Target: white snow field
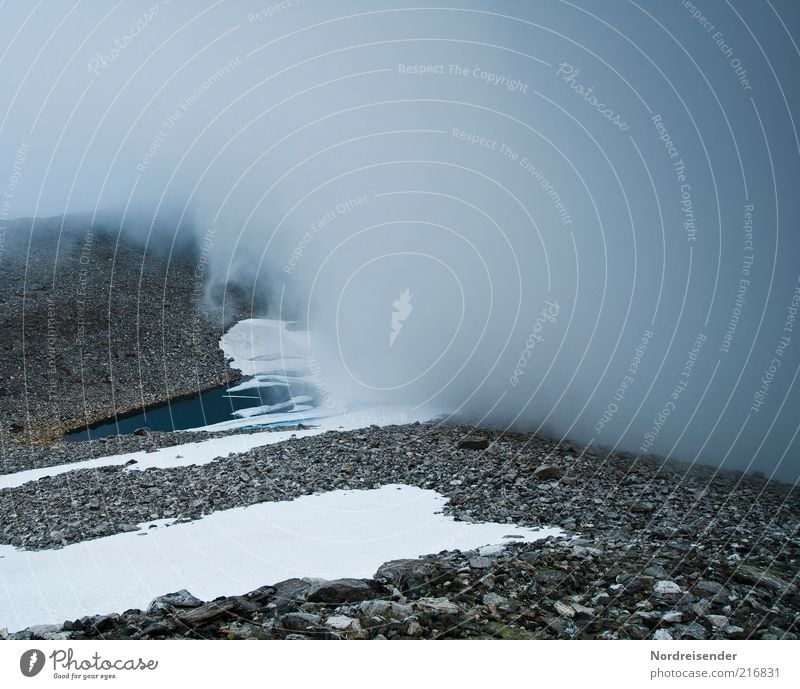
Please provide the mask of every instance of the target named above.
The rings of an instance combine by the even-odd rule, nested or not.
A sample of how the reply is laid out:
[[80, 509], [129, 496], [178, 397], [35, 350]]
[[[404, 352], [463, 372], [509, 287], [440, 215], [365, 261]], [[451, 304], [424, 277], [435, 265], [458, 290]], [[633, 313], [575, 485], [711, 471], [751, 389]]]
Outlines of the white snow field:
[[[170, 525], [165, 520], [142, 524], [143, 531], [125, 533], [45, 551], [23, 551], [0, 545], [0, 625], [13, 631], [37, 624], [59, 623], [86, 615], [120, 612], [130, 608], [144, 609], [154, 597], [184, 588], [205, 601], [221, 595], [239, 594], [292, 577], [336, 578], [372, 576], [383, 562], [454, 549], [464, 550], [513, 542], [530, 541], [563, 534], [560, 529], [526, 529], [507, 524], [458, 522], [440, 512], [447, 499], [434, 491], [401, 485], [390, 485], [371, 490], [337, 491], [216, 512], [197, 521]], [[487, 554], [499, 550], [493, 547], [484, 549]]]

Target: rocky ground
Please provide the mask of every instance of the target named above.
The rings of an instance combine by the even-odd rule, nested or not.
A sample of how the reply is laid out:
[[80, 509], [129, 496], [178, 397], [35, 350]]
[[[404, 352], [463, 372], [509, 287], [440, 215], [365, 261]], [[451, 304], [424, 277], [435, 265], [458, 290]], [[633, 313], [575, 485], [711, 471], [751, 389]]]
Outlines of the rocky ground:
[[467, 428], [414, 424], [300, 438], [219, 459], [205, 465], [138, 471], [130, 467], [77, 471], [0, 491], [0, 541], [29, 549], [46, 548], [137, 528], [137, 524], [159, 518], [192, 519], [220, 509], [341, 488], [370, 488], [389, 483], [404, 483], [437, 490], [450, 499], [445, 511], [462, 520], [506, 522], [528, 526], [559, 525], [569, 534], [565, 539], [514, 545], [495, 555], [453, 552], [382, 566], [373, 579], [330, 582], [289, 580], [242, 595], [204, 603], [183, 592], [157, 599], [147, 611], [131, 611], [18, 632], [14, 638], [466, 638], [796, 638], [800, 627], [798, 588], [800, 490], [758, 477], [619, 454], [608, 456], [532, 435], [483, 432], [477, 437]]
[[[9, 444], [4, 448], [0, 457], [0, 475], [9, 474], [35, 468], [42, 468], [78, 462], [101, 457], [145, 451], [153, 452], [159, 449], [187, 443], [199, 442], [213, 438], [234, 435], [266, 432], [271, 429], [261, 428], [243, 428], [212, 432], [208, 431], [184, 431], [176, 433], [172, 432], [152, 431], [143, 427], [140, 434], [116, 435], [89, 441], [73, 442], [59, 441], [46, 445], [36, 445], [32, 446]], [[297, 427], [283, 426], [276, 430], [284, 431], [296, 428], [306, 428], [301, 423]]]
[[223, 384], [240, 376], [228, 366], [217, 342], [228, 325], [250, 314], [252, 305], [235, 287], [225, 291], [226, 307], [224, 314], [208, 297], [205, 270], [197, 270], [201, 265], [197, 247], [184, 240], [172, 246], [162, 240], [145, 248], [143, 232], [122, 231], [109, 220], [92, 224], [89, 220], [71, 216], [62, 222], [61, 218], [13, 221], [6, 230], [0, 260], [0, 436], [2, 446], [26, 446], [109, 417]]

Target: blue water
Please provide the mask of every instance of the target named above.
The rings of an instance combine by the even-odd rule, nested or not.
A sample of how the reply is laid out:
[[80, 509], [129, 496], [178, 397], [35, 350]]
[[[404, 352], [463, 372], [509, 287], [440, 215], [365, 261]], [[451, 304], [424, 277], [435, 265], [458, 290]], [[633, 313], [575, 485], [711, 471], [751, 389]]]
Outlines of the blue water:
[[292, 395], [307, 394], [306, 390], [298, 392], [293, 384], [291, 391], [288, 385], [249, 388], [238, 392], [229, 392], [229, 388], [245, 381], [237, 381], [233, 386], [224, 385], [192, 396], [123, 415], [65, 434], [64, 439], [68, 441], [77, 441], [95, 439], [121, 434], [129, 434], [143, 426], [153, 431], [166, 431], [183, 430], [231, 420], [234, 411], [262, 405], [278, 405], [285, 402], [285, 406], [274, 409], [272, 413], [283, 413], [293, 410]]

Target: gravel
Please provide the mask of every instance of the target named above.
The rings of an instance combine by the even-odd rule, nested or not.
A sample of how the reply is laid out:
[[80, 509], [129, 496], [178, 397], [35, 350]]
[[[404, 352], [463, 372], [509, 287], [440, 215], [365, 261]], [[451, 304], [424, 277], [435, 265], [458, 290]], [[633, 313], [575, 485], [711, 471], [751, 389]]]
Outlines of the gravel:
[[[463, 427], [414, 424], [324, 434], [261, 447], [203, 465], [141, 471], [118, 467], [76, 471], [0, 491], [0, 541], [29, 549], [48, 548], [137, 528], [136, 524], [158, 518], [193, 519], [216, 510], [337, 489], [371, 488], [390, 483], [405, 483], [439, 491], [450, 499], [444, 510], [461, 520], [507, 522], [526, 526], [561, 525], [569, 537], [535, 544], [515, 544], [498, 554], [449, 552], [383, 566], [372, 581], [348, 580], [334, 584], [294, 580], [292, 596], [281, 594], [289, 584], [272, 585], [244, 595], [204, 603], [190, 613], [169, 613], [167, 604], [96, 620], [73, 621], [49, 633], [70, 634], [71, 638], [472, 638], [796, 638], [800, 605], [797, 588], [799, 492], [787, 485], [737, 473], [616, 454], [610, 456], [537, 436], [483, 431], [485, 450], [460, 447], [462, 439], [476, 431]], [[539, 480], [537, 470], [543, 466], [559, 468], [562, 478]], [[645, 500], [654, 508], [646, 512], [631, 509]]]

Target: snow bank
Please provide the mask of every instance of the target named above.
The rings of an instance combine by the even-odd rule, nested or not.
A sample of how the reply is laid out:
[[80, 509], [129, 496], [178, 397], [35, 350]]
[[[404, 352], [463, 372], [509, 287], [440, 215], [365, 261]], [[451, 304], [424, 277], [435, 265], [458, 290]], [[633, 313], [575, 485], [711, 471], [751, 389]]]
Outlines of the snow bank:
[[0, 626], [15, 630], [36, 624], [53, 623], [88, 615], [146, 607], [153, 597], [185, 588], [203, 600], [245, 592], [292, 577], [370, 577], [384, 561], [455, 549], [466, 550], [493, 544], [535, 540], [562, 533], [559, 529], [527, 529], [505, 524], [458, 522], [440, 513], [447, 500], [437, 492], [393, 484], [374, 490], [338, 491], [217, 512], [196, 522], [168, 525], [161, 521], [139, 532], [125, 533], [72, 545], [56, 550], [27, 552], [0, 545], [0, 586], [7, 594], [0, 597]]

